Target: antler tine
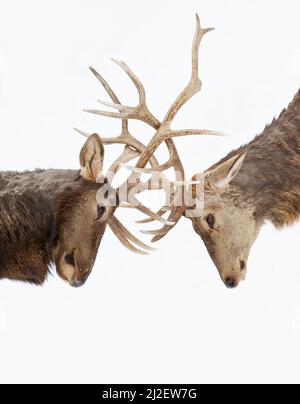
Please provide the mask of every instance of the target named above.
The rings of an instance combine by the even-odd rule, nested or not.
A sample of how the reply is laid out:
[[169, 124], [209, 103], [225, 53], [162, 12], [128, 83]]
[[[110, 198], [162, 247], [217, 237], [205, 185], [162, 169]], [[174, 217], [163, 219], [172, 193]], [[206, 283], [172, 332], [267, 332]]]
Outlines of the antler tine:
[[[110, 221], [111, 228], [117, 236], [116, 231], [119, 235], [120, 234], [126, 238], [128, 242], [131, 242], [135, 244], [139, 247], [144, 249], [147, 251], [155, 251], [156, 249], [149, 246], [144, 243], [137, 238], [130, 232], [128, 230], [117, 218], [113, 215]], [[126, 245], [127, 247], [128, 249], [128, 245]]]
[[138, 92], [139, 98], [139, 105], [146, 105], [146, 96], [145, 89], [141, 81], [140, 80], [129, 67], [124, 61], [120, 61], [113, 58], [111, 60], [116, 64], [122, 68], [131, 80], [135, 86]]
[[142, 204], [135, 198], [133, 198], [133, 206], [135, 206], [135, 208], [143, 213], [148, 216], [149, 216], [155, 220], [160, 222], [164, 224], [165, 225], [173, 226], [173, 223], [169, 221], [164, 219], [159, 215], [158, 214], [153, 212]]
[[[141, 153], [145, 148], [144, 144], [142, 143], [131, 134], [128, 129], [128, 118], [123, 116], [122, 121], [122, 132], [120, 136], [114, 137], [102, 138], [103, 144], [109, 145], [116, 144], [123, 144], [131, 147], [135, 149]], [[140, 102], [144, 104], [143, 109], [149, 113], [152, 118], [153, 124], [157, 125], [157, 121], [153, 115], [149, 112], [147, 107], [145, 103], [145, 91], [143, 86], [140, 81], [129, 68], [124, 62], [120, 62], [114, 61], [123, 68], [132, 80], [135, 85], [137, 89], [139, 94]], [[109, 105], [122, 105], [120, 102], [118, 97], [111, 87], [101, 74], [92, 67], [89, 67], [90, 70], [100, 83], [103, 87], [111, 99], [115, 103]], [[154, 155], [153, 155], [149, 161], [152, 167], [158, 167], [158, 162]], [[76, 128], [74, 128], [75, 131], [81, 134], [87, 138], [90, 134]], [[108, 104], [110, 103], [102, 102]]]
[[192, 51], [192, 70], [190, 82], [188, 84], [182, 92], [177, 98], [170, 108], [163, 122], [164, 127], [169, 127], [171, 123], [174, 119], [178, 112], [188, 100], [192, 98], [195, 94], [202, 90], [202, 83], [199, 77], [199, 50], [202, 38], [209, 32], [214, 30], [214, 28], [210, 28], [204, 29], [201, 26], [200, 19], [198, 14], [196, 14], [196, 29], [193, 42]]
[[183, 213], [185, 209], [184, 208], [180, 208], [180, 209], [174, 211], [174, 213], [170, 219], [171, 219], [176, 223], [172, 226], [167, 226], [166, 224], [163, 228], [159, 229], [155, 232], [156, 236], [152, 238], [151, 242], [156, 242], [160, 240], [167, 235], [169, 231], [173, 229], [174, 227], [178, 222], [182, 216]]
[[81, 135], [88, 138], [91, 134], [75, 127], [72, 129]]
[[140, 120], [148, 124], [157, 130], [160, 126], [160, 123], [152, 114], [149, 110], [146, 103], [146, 95], [144, 87], [139, 79], [133, 72], [125, 62], [112, 59], [112, 61], [122, 68], [126, 73], [136, 87], [139, 97], [139, 102], [136, 107], [132, 107], [126, 106], [121, 104], [106, 82], [100, 74], [93, 69], [92, 71], [96, 76], [102, 84], [102, 81], [105, 85], [104, 86], [105, 89], [111, 90], [111, 94], [107, 91], [112, 96], [113, 104], [105, 102], [107, 101], [98, 100], [99, 103], [110, 108], [117, 109], [119, 113], [93, 109], [84, 109], [84, 113], [85, 112], [113, 118], [125, 120], [131, 119]]
[[[90, 70], [94, 75], [103, 87], [111, 99], [114, 103], [120, 104], [120, 102], [116, 94], [108, 83], [101, 74], [92, 67], [89, 67]], [[127, 119], [123, 119], [122, 122], [122, 133], [128, 132], [128, 121]]]
[[126, 248], [135, 253], [141, 255], [148, 255], [148, 252], [139, 249], [135, 247], [125, 235], [122, 230], [119, 226], [117, 221], [115, 217], [113, 215], [108, 224], [111, 229], [116, 236], [119, 240]]
[[122, 154], [112, 163], [107, 172], [106, 177], [110, 183], [112, 182], [113, 178], [117, 173], [123, 165], [129, 162], [140, 155], [141, 154], [137, 151], [131, 148], [130, 146], [126, 145], [124, 149]]
[[[155, 221], [154, 219], [150, 217], [150, 218], [145, 219], [143, 220], [139, 220], [135, 222], [138, 224], [146, 224], [151, 223]], [[161, 216], [162, 216], [167, 213], [168, 209], [169, 210], [171, 209], [166, 206], [163, 207], [156, 213]]]

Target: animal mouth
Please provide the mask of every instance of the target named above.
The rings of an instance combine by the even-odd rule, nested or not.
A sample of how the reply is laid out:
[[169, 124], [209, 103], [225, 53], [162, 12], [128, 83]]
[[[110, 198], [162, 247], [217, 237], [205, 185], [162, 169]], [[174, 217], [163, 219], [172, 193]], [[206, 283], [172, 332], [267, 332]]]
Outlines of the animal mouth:
[[70, 283], [70, 287], [71, 286], [75, 288], [79, 288], [83, 286], [86, 282], [90, 274], [90, 272], [87, 272], [80, 281], [77, 281], [75, 276], [74, 280]]

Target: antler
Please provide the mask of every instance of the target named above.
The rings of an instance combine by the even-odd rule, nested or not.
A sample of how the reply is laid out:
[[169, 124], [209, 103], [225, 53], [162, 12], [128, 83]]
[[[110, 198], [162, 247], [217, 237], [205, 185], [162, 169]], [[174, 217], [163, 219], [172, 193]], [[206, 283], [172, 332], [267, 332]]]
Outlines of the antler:
[[[145, 150], [145, 146], [129, 132], [128, 125], [128, 117], [122, 117], [122, 130], [120, 135], [116, 137], [104, 138], [102, 140], [105, 145], [124, 144], [125, 146], [123, 153], [112, 163], [106, 175], [109, 182], [112, 182], [113, 178], [122, 166], [138, 156]], [[110, 227], [119, 240], [125, 247], [134, 252], [140, 254], [148, 254], [145, 251], [138, 249], [130, 243], [131, 242], [142, 248], [149, 251], [153, 249], [140, 241], [125, 228], [114, 215], [109, 222]], [[114, 103], [121, 105], [120, 104], [118, 97], [104, 78], [94, 69], [90, 67], [91, 71], [99, 81]], [[168, 223], [168, 222], [135, 200], [135, 204], [134, 208], [151, 217], [155, 220], [159, 220], [163, 223]], [[153, 168], [160, 166], [154, 155], [148, 160]], [[127, 67], [130, 76], [135, 84], [139, 85], [139, 81], [131, 71]], [[74, 128], [75, 131], [86, 137], [90, 137], [90, 134], [81, 130]], [[141, 101], [146, 98], [142, 93], [143, 89], [139, 92]], [[145, 113], [147, 108], [143, 108]], [[124, 207], [122, 203], [119, 206]], [[152, 116], [148, 112], [147, 115]], [[153, 123], [155, 119], [153, 116]]]
[[[185, 104], [189, 100], [202, 89], [202, 83], [199, 77], [199, 49], [201, 41], [205, 34], [213, 30], [213, 28], [202, 29], [200, 22], [200, 18], [196, 14], [196, 29], [192, 49], [192, 71], [191, 78], [188, 84], [174, 102], [147, 147], [142, 154], [136, 166], [137, 169], [145, 168], [149, 160], [161, 143], [166, 142], [170, 154], [170, 158], [168, 162], [158, 168], [158, 171], [162, 171], [173, 166], [176, 171], [176, 182], [180, 182], [183, 184], [176, 188], [174, 195], [173, 202], [176, 206], [171, 212], [168, 219], [173, 224], [167, 224], [162, 228], [158, 230], [149, 232], [156, 236], [151, 240], [154, 242], [164, 237], [179, 221], [185, 209], [184, 203], [180, 203], [179, 199], [185, 193], [185, 176], [183, 167], [173, 142], [171, 139], [175, 137], [180, 137], [194, 135], [221, 135], [221, 133], [213, 131], [188, 129], [184, 130], [172, 130], [171, 125], [178, 112]], [[138, 171], [130, 176], [129, 182], [133, 181], [135, 177], [142, 174]], [[166, 212], [163, 207], [157, 214], [161, 216]]]
[[[172, 130], [171, 125], [178, 112], [195, 94], [201, 90], [202, 84], [198, 74], [199, 66], [198, 56], [200, 43], [204, 35], [214, 29], [202, 29], [198, 14], [196, 20], [196, 30], [193, 43], [192, 54], [192, 71], [191, 78], [188, 84], [174, 102], [170, 108], [162, 122], [161, 122], [150, 112], [146, 102], [146, 94], [142, 83], [125, 62], [112, 60], [124, 70], [136, 87], [139, 97], [139, 104], [135, 107], [122, 105], [111, 88], [101, 75], [91, 68], [91, 70], [109, 95], [113, 103], [99, 100], [99, 103], [110, 108], [117, 110], [119, 112], [113, 112], [91, 109], [85, 109], [86, 112], [122, 120], [122, 133], [118, 137], [102, 139], [104, 144], [126, 144], [124, 152], [111, 166], [111, 178], [118, 171], [122, 164], [126, 164], [139, 154], [140, 158], [128, 180], [118, 188], [121, 204], [127, 201], [128, 192], [139, 184], [141, 186], [134, 192], [136, 194], [146, 189], [161, 189], [159, 181], [154, 184], [150, 181], [142, 184], [140, 178], [142, 173], [155, 173], [162, 177], [162, 173], [169, 168], [175, 168], [176, 180], [174, 184], [168, 183], [172, 191], [171, 195], [172, 205], [171, 212], [167, 221], [161, 217], [170, 209], [163, 206], [156, 214], [140, 203], [133, 194], [132, 200], [134, 207], [152, 218], [141, 222], [157, 220], [164, 224], [164, 228], [149, 233], [156, 235], [152, 241], [156, 241], [165, 236], [179, 221], [185, 209], [184, 203], [181, 199], [185, 191], [185, 176], [184, 169], [172, 138], [194, 135], [222, 135], [216, 131], [190, 129], [182, 130]], [[157, 131], [146, 147], [129, 133], [128, 124], [128, 119], [135, 119], [145, 122]], [[162, 142], [166, 143], [170, 158], [165, 164], [159, 165], [153, 154]], [[123, 230], [123, 236], [133, 242], [137, 241], [127, 236]], [[116, 221], [113, 219], [111, 228], [116, 229]], [[150, 162], [152, 169], [144, 169]], [[83, 135], [88, 136], [86, 132], [78, 131]], [[125, 194], [127, 200], [122, 200]]]

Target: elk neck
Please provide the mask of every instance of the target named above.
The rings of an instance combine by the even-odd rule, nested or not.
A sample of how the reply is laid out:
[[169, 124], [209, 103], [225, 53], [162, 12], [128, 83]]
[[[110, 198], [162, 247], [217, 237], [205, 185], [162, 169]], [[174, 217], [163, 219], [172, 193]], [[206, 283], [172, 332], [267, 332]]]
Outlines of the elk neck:
[[22, 194], [26, 191], [30, 190], [36, 192], [45, 192], [50, 197], [60, 193], [62, 189], [72, 185], [80, 175], [78, 170], [54, 170], [41, 170], [18, 172], [0, 172], [0, 195], [7, 192], [12, 192], [15, 194]]
[[247, 145], [232, 152], [225, 158], [221, 162], [238, 154], [247, 153], [244, 163], [239, 173], [232, 182], [228, 190], [237, 200], [237, 204], [239, 199], [253, 205], [257, 221], [269, 220], [277, 227], [293, 224], [300, 217], [300, 89], [290, 104], [287, 109], [283, 110], [279, 117], [266, 127], [263, 132]]

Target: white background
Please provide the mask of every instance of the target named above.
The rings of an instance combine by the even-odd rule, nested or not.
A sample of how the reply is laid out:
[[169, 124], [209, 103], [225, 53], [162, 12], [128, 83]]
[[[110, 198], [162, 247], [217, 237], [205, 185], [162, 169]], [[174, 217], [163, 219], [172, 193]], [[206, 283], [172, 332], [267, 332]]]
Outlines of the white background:
[[[76, 0], [68, 1], [0, 0], [0, 170], [32, 169], [39, 167], [78, 168], [78, 155], [84, 139], [72, 132], [73, 125], [108, 136], [119, 133], [119, 122], [84, 114], [81, 107], [96, 107], [96, 98], [105, 98], [105, 94], [88, 70], [89, 65], [96, 67], [106, 76], [127, 104], [136, 104], [135, 90], [124, 74], [108, 60], [111, 56], [125, 59], [145, 83], [151, 110], [160, 118], [189, 78], [190, 49], [194, 28], [194, 13], [199, 12], [204, 26], [214, 26], [217, 30], [206, 37], [201, 50], [201, 77], [204, 84], [202, 92], [182, 110], [175, 122], [177, 128], [190, 127], [211, 128], [231, 134], [225, 138], [191, 138], [177, 141], [188, 176], [204, 169], [235, 147], [250, 140], [290, 102], [300, 86], [300, 3], [296, 0], [252, 0], [126, 1]], [[66, 285], [55, 275], [41, 288], [5, 281], [0, 281], [0, 382], [185, 383], [255, 383], [300, 382], [300, 283], [299, 250], [300, 224], [279, 233], [267, 224], [252, 251], [247, 282], [234, 292], [225, 289], [201, 241], [186, 219], [159, 245], [159, 251], [146, 258], [133, 255], [121, 246], [109, 230], [104, 238], [93, 273], [84, 288], [75, 290]], [[130, 128], [146, 142], [152, 132], [144, 125], [135, 122]], [[136, 214], [121, 211], [118, 216], [132, 228]], [[106, 156], [106, 164], [111, 161], [114, 149], [109, 149]]]

